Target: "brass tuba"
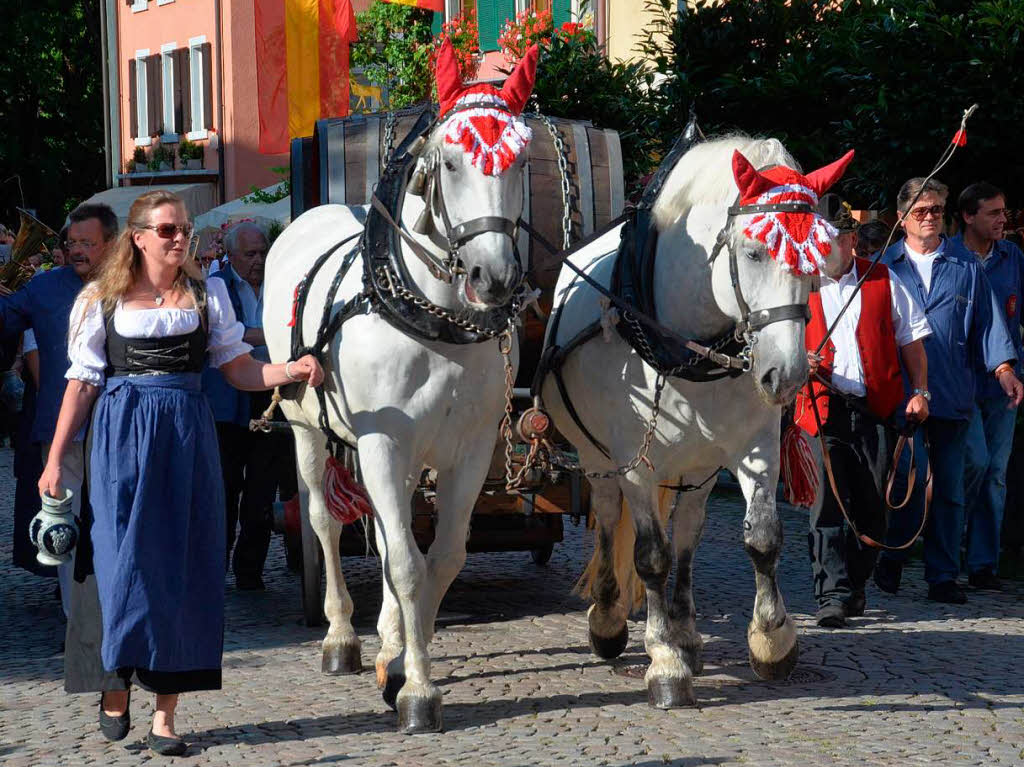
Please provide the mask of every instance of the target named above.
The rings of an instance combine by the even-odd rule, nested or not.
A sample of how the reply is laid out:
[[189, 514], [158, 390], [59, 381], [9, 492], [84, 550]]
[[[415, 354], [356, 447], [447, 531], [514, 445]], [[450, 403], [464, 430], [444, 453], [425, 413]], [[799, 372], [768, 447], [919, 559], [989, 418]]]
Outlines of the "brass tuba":
[[29, 257], [40, 252], [49, 252], [44, 243], [49, 238], [59, 238], [58, 233], [19, 207], [20, 226], [11, 250], [10, 260], [0, 266], [0, 287], [12, 292], [24, 286], [34, 275], [34, 269], [28, 262]]

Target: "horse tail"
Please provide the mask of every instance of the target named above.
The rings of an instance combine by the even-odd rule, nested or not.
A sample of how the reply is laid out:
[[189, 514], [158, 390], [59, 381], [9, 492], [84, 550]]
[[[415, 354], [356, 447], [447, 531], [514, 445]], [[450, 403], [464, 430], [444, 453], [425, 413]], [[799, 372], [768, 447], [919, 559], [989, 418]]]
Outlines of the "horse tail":
[[[620, 514], [612, 534], [613, 550], [614, 554], [612, 563], [615, 579], [619, 589], [619, 601], [626, 606], [628, 614], [641, 607], [644, 597], [644, 586], [636, 571], [634, 557], [635, 531], [628, 503], [622, 498]], [[590, 601], [595, 599], [595, 588], [602, 558], [601, 536], [595, 534], [595, 550], [587, 566], [574, 587], [573, 592]], [[658, 502], [659, 519], [663, 525], [667, 523], [671, 504], [671, 490], [660, 488]], [[592, 529], [595, 525], [595, 516], [591, 515], [587, 525]]]

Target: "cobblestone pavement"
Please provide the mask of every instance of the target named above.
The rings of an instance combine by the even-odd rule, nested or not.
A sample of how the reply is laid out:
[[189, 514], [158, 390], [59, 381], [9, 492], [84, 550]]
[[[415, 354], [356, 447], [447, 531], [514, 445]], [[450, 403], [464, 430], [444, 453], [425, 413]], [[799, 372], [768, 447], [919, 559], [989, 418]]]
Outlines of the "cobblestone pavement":
[[[197, 765], [475, 765], [769, 765], [1024, 764], [1024, 673], [1024, 627], [1020, 583], [1003, 595], [971, 594], [968, 606], [952, 607], [925, 602], [921, 568], [908, 569], [901, 594], [893, 598], [869, 587], [867, 613], [848, 630], [826, 631], [813, 626], [804, 513], [784, 507], [787, 543], [780, 568], [784, 594], [798, 624], [802, 652], [798, 669], [787, 683], [756, 682], [746, 662], [745, 632], [753, 597], [753, 573], [740, 544], [742, 507], [737, 495], [725, 489], [713, 497], [695, 574], [698, 622], [705, 639], [705, 674], [696, 680], [697, 707], [665, 712], [648, 707], [643, 686], [643, 621], [630, 622], [630, 646], [616, 663], [599, 662], [587, 650], [585, 604], [569, 592], [591, 549], [586, 531], [569, 525], [547, 568], [537, 567], [526, 553], [473, 554], [446, 599], [433, 649], [433, 675], [444, 692], [445, 733], [407, 737], [394, 733], [395, 717], [376, 692], [372, 670], [357, 676], [331, 677], [320, 674], [319, 642], [324, 630], [302, 626], [299, 580], [285, 571], [281, 539], [273, 542], [265, 593], [238, 592], [229, 576], [224, 690], [182, 697], [177, 728], [193, 744], [181, 763]], [[51, 581], [40, 580], [10, 566], [11, 507], [10, 450], [0, 454], [0, 763], [10, 767], [95, 764], [126, 765], [157, 759], [143, 744], [153, 698], [139, 694], [133, 701], [134, 730], [121, 744], [106, 743], [96, 729], [96, 698], [62, 693], [61, 620]], [[380, 577], [376, 561], [347, 557], [344, 566], [353, 597], [365, 665], [371, 669], [378, 642], [374, 629]]]

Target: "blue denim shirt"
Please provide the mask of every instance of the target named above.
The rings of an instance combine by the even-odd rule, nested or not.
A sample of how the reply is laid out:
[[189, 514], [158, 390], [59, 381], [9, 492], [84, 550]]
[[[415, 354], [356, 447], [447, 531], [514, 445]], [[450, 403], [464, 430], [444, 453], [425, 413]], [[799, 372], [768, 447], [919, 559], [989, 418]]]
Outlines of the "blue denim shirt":
[[[978, 261], [982, 266], [996, 298], [996, 304], [1007, 325], [1009, 334], [1015, 348], [1018, 362], [1015, 371], [1020, 377], [1022, 356], [1021, 321], [1021, 300], [1024, 300], [1024, 255], [1016, 245], [1006, 240], [998, 240], [993, 243], [992, 251], [987, 259]], [[977, 392], [977, 400], [1006, 397], [997, 380], [980, 366], [977, 370], [978, 387]], [[958, 234], [952, 240], [963, 246], [966, 251], [970, 252], [963, 243], [962, 236]]]
[[[66, 385], [65, 375], [70, 365], [67, 353], [70, 310], [84, 283], [71, 266], [65, 266], [41, 273], [30, 280], [27, 285], [10, 296], [0, 297], [0, 318], [4, 335], [19, 334], [30, 328], [34, 331], [39, 350], [40, 364], [40, 377], [36, 413], [29, 437], [32, 442], [48, 442], [52, 441]], [[81, 440], [85, 430], [75, 438]]]
[[[232, 386], [226, 379], [219, 369], [211, 367], [208, 362], [202, 373], [202, 387], [207, 396], [216, 421], [231, 423], [247, 428], [251, 415], [250, 395]], [[243, 315], [241, 302], [237, 288], [238, 276], [230, 266], [226, 266], [207, 279], [219, 279], [225, 282], [228, 295], [237, 318], [241, 319]]]
[[1017, 363], [1017, 350], [1010, 336], [1000, 308], [985, 273], [975, 257], [956, 241], [944, 238], [944, 250], [933, 262], [930, 290], [927, 295], [917, 270], [906, 256], [902, 240], [891, 246], [883, 256], [883, 262], [892, 269], [924, 310], [933, 333], [924, 339], [928, 365], [928, 387], [931, 393], [930, 414], [938, 418], [968, 420], [973, 412], [977, 385], [976, 368], [981, 367], [990, 374], [1003, 362]]

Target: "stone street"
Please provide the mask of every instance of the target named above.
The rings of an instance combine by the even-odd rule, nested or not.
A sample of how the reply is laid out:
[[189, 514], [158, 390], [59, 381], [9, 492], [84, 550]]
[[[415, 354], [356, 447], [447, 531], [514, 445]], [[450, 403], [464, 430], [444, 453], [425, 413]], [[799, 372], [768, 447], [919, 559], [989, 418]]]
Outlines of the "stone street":
[[[535, 566], [528, 553], [473, 554], [445, 600], [432, 650], [434, 678], [444, 692], [445, 733], [405, 737], [394, 732], [396, 718], [376, 690], [372, 668], [378, 642], [374, 627], [379, 603], [379, 564], [374, 558], [345, 558], [343, 567], [356, 605], [355, 624], [363, 642], [363, 674], [335, 677], [321, 675], [319, 643], [325, 630], [303, 625], [299, 577], [286, 571], [281, 538], [273, 540], [264, 592], [239, 592], [228, 575], [223, 691], [182, 696], [177, 729], [193, 745], [180, 763], [196, 765], [402, 765], [526, 766], [531, 765], [791, 765], [1024, 764], [1024, 606], [1020, 581], [998, 596], [971, 591], [969, 605], [957, 607], [927, 602], [920, 564], [909, 567], [899, 596], [888, 596], [869, 585], [867, 613], [845, 630], [825, 631], [814, 626], [804, 511], [782, 506], [787, 538], [780, 568], [783, 593], [800, 632], [801, 658], [793, 678], [780, 684], [757, 681], [747, 664], [745, 634], [754, 595], [752, 570], [741, 544], [742, 503], [736, 491], [725, 487], [714, 494], [695, 568], [695, 593], [705, 645], [705, 671], [695, 682], [698, 706], [666, 712], [649, 708], [644, 687], [643, 612], [630, 622], [630, 641], [624, 656], [608, 664], [587, 650], [586, 604], [570, 591], [592, 551], [589, 533], [566, 520], [566, 534], [546, 567]], [[69, 696], [61, 691], [63, 622], [52, 582], [11, 567], [12, 451], [0, 449], [0, 762], [7, 767], [63, 765], [132, 765], [160, 759], [144, 746], [153, 697], [137, 691], [132, 701], [133, 731], [122, 743], [107, 743], [97, 730], [97, 695]]]

